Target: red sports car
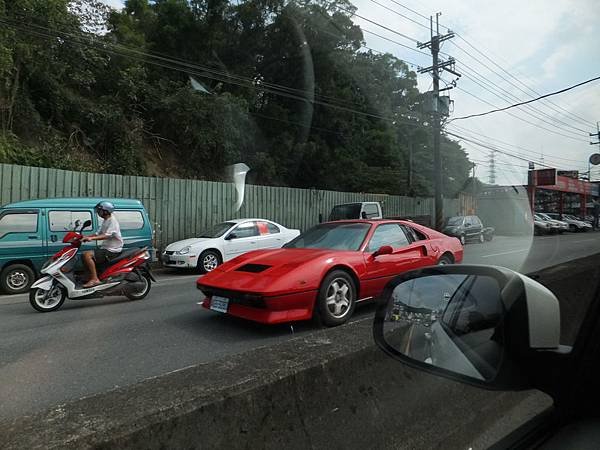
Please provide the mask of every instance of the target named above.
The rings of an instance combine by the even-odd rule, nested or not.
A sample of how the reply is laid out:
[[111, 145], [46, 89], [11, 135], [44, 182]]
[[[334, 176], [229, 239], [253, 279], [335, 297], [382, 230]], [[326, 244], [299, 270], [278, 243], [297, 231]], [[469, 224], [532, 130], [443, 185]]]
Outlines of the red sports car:
[[316, 310], [324, 324], [331, 326], [342, 324], [350, 318], [357, 303], [377, 297], [391, 278], [403, 272], [424, 266], [462, 262], [463, 248], [459, 240], [412, 222], [395, 220], [356, 220], [330, 222], [317, 225], [299, 236], [280, 249], [251, 251], [227, 262], [197, 280], [197, 287], [207, 296], [202, 305], [208, 309], [259, 322], [270, 324], [310, 319]]

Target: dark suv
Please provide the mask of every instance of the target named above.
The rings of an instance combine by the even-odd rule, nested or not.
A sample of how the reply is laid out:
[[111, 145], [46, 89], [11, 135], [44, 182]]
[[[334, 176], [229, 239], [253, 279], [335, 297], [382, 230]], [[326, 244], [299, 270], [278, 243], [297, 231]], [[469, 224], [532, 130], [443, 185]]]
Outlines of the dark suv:
[[488, 228], [484, 228], [482, 221], [476, 216], [471, 215], [469, 216], [458, 216], [447, 218], [442, 232], [447, 235], [459, 238], [463, 245], [469, 240], [475, 240], [482, 243], [485, 240], [492, 240], [492, 231]]

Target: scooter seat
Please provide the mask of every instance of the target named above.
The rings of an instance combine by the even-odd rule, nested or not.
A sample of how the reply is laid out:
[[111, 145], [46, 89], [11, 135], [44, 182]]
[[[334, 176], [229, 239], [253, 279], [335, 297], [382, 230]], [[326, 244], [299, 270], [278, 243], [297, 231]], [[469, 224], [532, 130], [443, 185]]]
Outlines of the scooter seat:
[[112, 259], [108, 262], [109, 266], [114, 264], [124, 259], [129, 258], [138, 253], [142, 251], [142, 248], [131, 248], [124, 251], [117, 257]]

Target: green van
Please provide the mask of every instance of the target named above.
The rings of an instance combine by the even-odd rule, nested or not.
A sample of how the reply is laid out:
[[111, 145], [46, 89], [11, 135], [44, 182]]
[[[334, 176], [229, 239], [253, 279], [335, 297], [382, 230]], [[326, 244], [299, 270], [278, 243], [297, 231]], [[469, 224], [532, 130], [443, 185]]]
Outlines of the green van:
[[[55, 198], [23, 201], [6, 205], [0, 208], [0, 287], [4, 293], [13, 294], [26, 292], [39, 274], [39, 270], [48, 258], [65, 246], [62, 240], [67, 231], [72, 229], [76, 220], [83, 222], [88, 219], [92, 221], [92, 226], [84, 230], [84, 234], [90, 234], [97, 230], [102, 219], [95, 214], [94, 207], [99, 201], [106, 200], [115, 204], [115, 214], [118, 219], [126, 248], [147, 246], [152, 249], [153, 232], [148, 215], [140, 200], [113, 198]], [[99, 245], [98, 241], [82, 244], [82, 250], [92, 249]]]

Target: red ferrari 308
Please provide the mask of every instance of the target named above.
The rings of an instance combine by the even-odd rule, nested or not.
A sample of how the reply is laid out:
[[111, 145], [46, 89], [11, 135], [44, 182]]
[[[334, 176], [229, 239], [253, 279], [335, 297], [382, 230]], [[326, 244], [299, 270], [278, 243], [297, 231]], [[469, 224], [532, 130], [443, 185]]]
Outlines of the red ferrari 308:
[[310, 229], [279, 249], [254, 251], [244, 254], [221, 265], [208, 274], [198, 279], [197, 286], [206, 297], [202, 305], [208, 309], [259, 322], [271, 324], [311, 319], [316, 312], [325, 325], [332, 326], [344, 323], [351, 317], [357, 303], [376, 298], [390, 279], [403, 272], [425, 266], [462, 262], [463, 248], [459, 240], [412, 222], [395, 220], [357, 220], [322, 223]]

